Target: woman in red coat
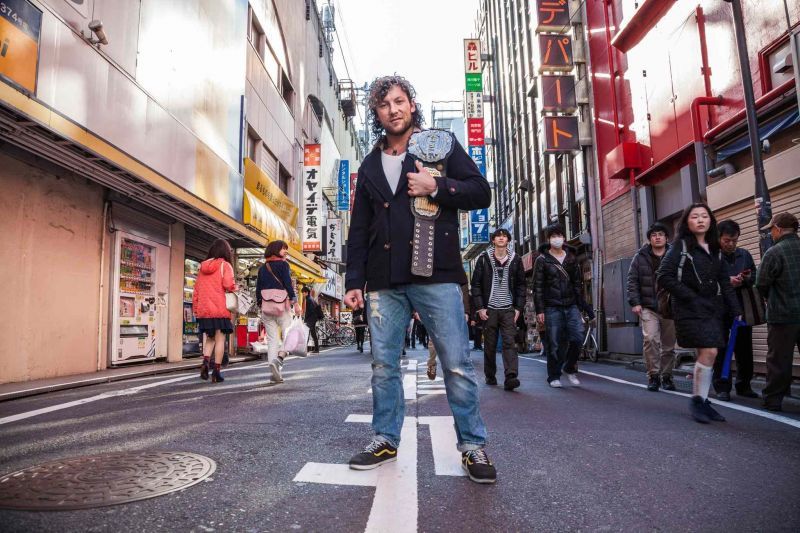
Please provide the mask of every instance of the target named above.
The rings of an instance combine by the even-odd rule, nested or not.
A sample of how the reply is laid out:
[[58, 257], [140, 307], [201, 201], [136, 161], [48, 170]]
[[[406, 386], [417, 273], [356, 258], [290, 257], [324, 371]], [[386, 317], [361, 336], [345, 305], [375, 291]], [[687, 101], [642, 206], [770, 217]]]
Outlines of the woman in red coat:
[[236, 291], [232, 261], [232, 250], [228, 242], [218, 238], [211, 246], [206, 260], [201, 263], [193, 294], [193, 308], [203, 340], [203, 364], [200, 377], [207, 381], [209, 373], [211, 353], [214, 353], [214, 365], [212, 371], [212, 382], [220, 382], [224, 381], [220, 370], [225, 348], [226, 335], [234, 332], [230, 313], [226, 306], [225, 293]]

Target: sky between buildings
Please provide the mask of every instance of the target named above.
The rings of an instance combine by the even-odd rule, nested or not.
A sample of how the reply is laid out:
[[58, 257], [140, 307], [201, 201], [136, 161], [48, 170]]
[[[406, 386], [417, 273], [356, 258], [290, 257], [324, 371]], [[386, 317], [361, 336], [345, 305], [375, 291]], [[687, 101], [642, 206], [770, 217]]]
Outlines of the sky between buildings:
[[[334, 41], [334, 58], [337, 75], [341, 79], [350, 78], [359, 86], [381, 75], [396, 74], [406, 77], [415, 88], [426, 118], [426, 125], [430, 126], [431, 101], [462, 100], [465, 82], [463, 39], [473, 36], [479, 0], [332, 0], [336, 10], [336, 23], [339, 39]], [[328, 0], [317, 0], [320, 7]], [[363, 117], [363, 105], [358, 116]]]

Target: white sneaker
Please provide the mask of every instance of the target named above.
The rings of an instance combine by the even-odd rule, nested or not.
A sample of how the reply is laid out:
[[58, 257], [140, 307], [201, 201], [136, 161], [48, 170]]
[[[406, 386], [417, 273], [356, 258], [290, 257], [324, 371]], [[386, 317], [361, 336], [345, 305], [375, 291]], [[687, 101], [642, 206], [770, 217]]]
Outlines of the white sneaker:
[[560, 380], [557, 379], [549, 382], [550, 387], [555, 388], [562, 388], [562, 382], [561, 384]]
[[579, 386], [581, 385], [580, 381], [577, 376], [577, 372], [572, 374], [566, 374], [567, 377], [569, 381], [572, 386]]
[[281, 369], [282, 363], [278, 360], [274, 360], [269, 363], [269, 368], [271, 372], [272, 377], [271, 381], [275, 383], [282, 383], [283, 379], [281, 373]]

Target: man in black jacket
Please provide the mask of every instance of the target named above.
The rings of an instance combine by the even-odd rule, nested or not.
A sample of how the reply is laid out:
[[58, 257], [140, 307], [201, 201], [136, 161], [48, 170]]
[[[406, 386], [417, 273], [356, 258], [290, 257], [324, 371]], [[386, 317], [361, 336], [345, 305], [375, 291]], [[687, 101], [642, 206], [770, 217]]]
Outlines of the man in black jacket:
[[640, 317], [643, 336], [643, 356], [648, 377], [648, 390], [656, 392], [661, 386], [666, 390], [675, 391], [675, 386], [671, 375], [675, 365], [675, 327], [674, 322], [661, 316], [658, 307], [658, 291], [655, 274], [668, 248], [669, 229], [663, 224], [656, 221], [647, 231], [648, 244], [644, 245], [633, 258], [627, 276], [628, 301], [634, 314]]
[[314, 298], [313, 290], [308, 287], [304, 287], [302, 290], [305, 298], [305, 303], [304, 322], [309, 328], [310, 337], [313, 339], [314, 349], [310, 353], [319, 353], [319, 344], [318, 335], [316, 329], [316, 325], [318, 321], [324, 318], [324, 314], [320, 305]]
[[396, 459], [402, 431], [409, 438], [416, 439], [416, 434], [407, 434], [403, 423], [405, 411], [400, 357], [406, 328], [412, 309], [418, 312], [433, 341], [442, 366], [447, 396], [454, 418], [459, 449], [462, 453], [462, 466], [472, 481], [483, 483], [496, 482], [496, 470], [484, 450], [487, 432], [479, 410], [479, 393], [470, 354], [460, 285], [466, 283], [459, 247], [458, 211], [489, 207], [491, 200], [490, 186], [469, 156], [450, 133], [436, 130], [420, 131], [422, 116], [414, 100], [414, 88], [401, 76], [385, 76], [374, 81], [368, 95], [369, 117], [374, 136], [380, 140], [360, 165], [348, 241], [345, 304], [356, 310], [363, 306], [366, 292], [373, 361], [373, 440], [362, 452], [352, 457], [349, 463], [352, 469], [367, 470]]
[[516, 321], [524, 309], [525, 301], [525, 282], [524, 271], [521, 260], [510, 247], [511, 236], [507, 229], [499, 228], [492, 236], [492, 246], [479, 256], [472, 276], [471, 291], [473, 302], [479, 317], [484, 322], [484, 372], [487, 385], [496, 385], [496, 354], [498, 329], [502, 335], [503, 361], [505, 377], [504, 388], [510, 391], [520, 386], [518, 375], [518, 356], [515, 339], [516, 331]]
[[[584, 327], [579, 306], [588, 314], [590, 319], [594, 319], [594, 312], [586, 303], [582, 293], [582, 273], [573, 248], [565, 245], [565, 233], [561, 224], [550, 224], [544, 231], [545, 238], [548, 242], [539, 247], [540, 254], [536, 259], [534, 265], [534, 302], [539, 323], [543, 323], [546, 331], [547, 380], [551, 387], [559, 389], [562, 385], [560, 379], [563, 370], [573, 386], [579, 386], [580, 382], [577, 376], [577, 362], [584, 335]], [[562, 337], [566, 338], [568, 344], [562, 343]]]

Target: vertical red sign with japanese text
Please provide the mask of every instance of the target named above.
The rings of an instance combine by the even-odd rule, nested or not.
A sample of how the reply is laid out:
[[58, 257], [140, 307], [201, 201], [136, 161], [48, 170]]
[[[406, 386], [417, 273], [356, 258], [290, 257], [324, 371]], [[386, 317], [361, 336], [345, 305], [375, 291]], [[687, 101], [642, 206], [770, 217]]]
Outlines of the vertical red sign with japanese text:
[[323, 206], [320, 171], [321, 165], [321, 146], [317, 144], [309, 144], [304, 146], [303, 193], [304, 203], [302, 231], [303, 252], [318, 252], [322, 250], [322, 224], [323, 220], [322, 211]]

